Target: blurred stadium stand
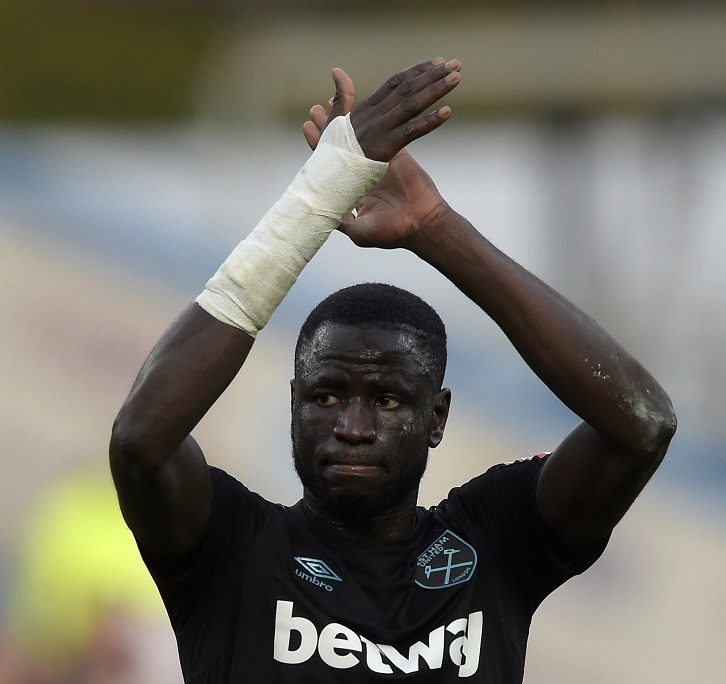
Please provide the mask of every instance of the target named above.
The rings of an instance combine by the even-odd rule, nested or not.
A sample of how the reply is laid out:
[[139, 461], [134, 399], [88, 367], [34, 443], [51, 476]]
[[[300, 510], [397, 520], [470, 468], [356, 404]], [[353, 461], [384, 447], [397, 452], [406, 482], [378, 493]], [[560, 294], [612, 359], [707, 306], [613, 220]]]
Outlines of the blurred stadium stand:
[[[365, 93], [393, 70], [440, 53], [464, 62], [464, 84], [450, 96], [456, 119], [414, 151], [452, 203], [502, 247], [594, 314], [651, 368], [673, 394], [682, 420], [671, 457], [622, 523], [602, 561], [548, 600], [535, 618], [526, 681], [565, 684], [723, 684], [726, 667], [723, 575], [726, 571], [723, 387], [726, 383], [726, 290], [722, 276], [726, 191], [726, 2], [624, 0], [620, 2], [427, 0], [0, 0], [0, 433], [3, 437], [0, 488], [0, 684], [27, 684], [26, 680], [2, 678], [9, 648], [2, 629], [33, 631], [32, 590], [22, 549], [32, 543], [33, 517], [57, 486], [90, 466], [104, 464], [110, 422], [151, 345], [216, 265], [276, 196], [307, 153], [298, 130], [311, 104], [331, 96], [330, 68], [342, 65]], [[255, 348], [250, 366], [200, 426], [198, 435], [213, 460], [270, 497], [290, 503], [299, 489], [288, 463], [288, 378], [295, 325], [323, 294], [350, 279], [395, 275], [442, 311], [452, 334], [454, 410], [445, 442], [433, 455], [421, 495], [426, 504], [490, 463], [549, 447], [574, 420], [539, 385], [489, 323], [406, 255], [355, 250], [337, 234], [305, 272]], [[239, 406], [252, 390], [256, 401], [241, 416]], [[262, 450], [271, 458], [245, 458]]]

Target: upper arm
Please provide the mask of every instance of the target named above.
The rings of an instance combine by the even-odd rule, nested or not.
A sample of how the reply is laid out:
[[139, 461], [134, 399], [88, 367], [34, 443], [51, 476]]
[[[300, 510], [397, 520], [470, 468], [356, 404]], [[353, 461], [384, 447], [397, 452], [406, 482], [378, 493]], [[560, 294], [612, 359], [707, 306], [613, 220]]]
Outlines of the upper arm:
[[207, 527], [211, 513], [211, 481], [207, 465], [199, 446], [190, 435], [172, 455], [160, 465], [153, 467], [144, 466], [145, 460], [134, 453], [134, 447], [116, 438], [112, 438], [110, 449], [110, 463], [122, 513], [127, 524], [141, 545], [155, 554], [172, 557], [180, 557], [193, 548], [202, 537]]
[[200, 448], [190, 433], [236, 375], [250, 351], [253, 341], [245, 332], [217, 320], [194, 303], [174, 323], [157, 344], [144, 365], [114, 424], [110, 444], [110, 463], [124, 517], [141, 544], [150, 551], [164, 555], [179, 556], [192, 548], [205, 532], [211, 511], [211, 482], [206, 462]]
[[547, 524], [563, 542], [573, 547], [590, 545], [606, 537], [629, 508], [657, 468], [668, 446], [671, 434], [664, 434], [660, 448], [646, 456], [620, 446], [607, 439], [584, 421], [578, 425], [549, 457], [540, 474], [537, 486], [537, 502], [540, 513]]

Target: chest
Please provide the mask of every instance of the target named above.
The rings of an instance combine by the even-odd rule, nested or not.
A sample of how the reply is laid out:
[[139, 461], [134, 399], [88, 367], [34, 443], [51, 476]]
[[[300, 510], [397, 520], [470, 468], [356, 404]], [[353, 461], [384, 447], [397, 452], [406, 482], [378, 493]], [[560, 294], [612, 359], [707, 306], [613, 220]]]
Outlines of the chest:
[[484, 549], [476, 548], [461, 531], [454, 532], [443, 525], [429, 525], [423, 533], [403, 544], [361, 547], [337, 544], [293, 527], [274, 527], [257, 536], [250, 548], [238, 558], [240, 602], [244, 607], [245, 629], [250, 631], [248, 616], [255, 615], [250, 640], [272, 642], [273, 660], [279, 664], [305, 669], [316, 664], [339, 670], [364, 671], [385, 675], [451, 671], [458, 677], [468, 676], [478, 670], [483, 641], [509, 641], [510, 626], [503, 628], [507, 615], [512, 616], [505, 589]]

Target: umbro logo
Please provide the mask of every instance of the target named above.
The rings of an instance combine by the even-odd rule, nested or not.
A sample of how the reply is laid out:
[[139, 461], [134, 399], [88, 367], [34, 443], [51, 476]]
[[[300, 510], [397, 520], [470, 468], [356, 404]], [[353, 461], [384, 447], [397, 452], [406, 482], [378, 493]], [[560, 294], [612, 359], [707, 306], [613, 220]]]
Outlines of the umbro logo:
[[335, 589], [329, 582], [334, 581], [342, 581], [342, 579], [327, 563], [321, 560], [307, 557], [298, 556], [293, 558], [303, 567], [304, 571], [296, 567], [294, 571], [296, 576], [309, 582], [314, 585], [331, 592]]

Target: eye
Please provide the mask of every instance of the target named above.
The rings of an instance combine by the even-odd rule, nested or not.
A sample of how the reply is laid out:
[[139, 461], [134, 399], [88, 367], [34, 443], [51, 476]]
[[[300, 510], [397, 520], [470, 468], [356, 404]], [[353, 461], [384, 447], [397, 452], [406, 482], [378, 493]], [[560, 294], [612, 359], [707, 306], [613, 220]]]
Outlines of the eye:
[[387, 395], [383, 395], [376, 400], [377, 405], [384, 409], [392, 409], [396, 408], [400, 405], [400, 401], [392, 397]]
[[331, 406], [340, 403], [340, 398], [335, 395], [328, 393], [323, 393], [325, 394], [320, 394], [315, 397], [315, 403], [320, 406]]

